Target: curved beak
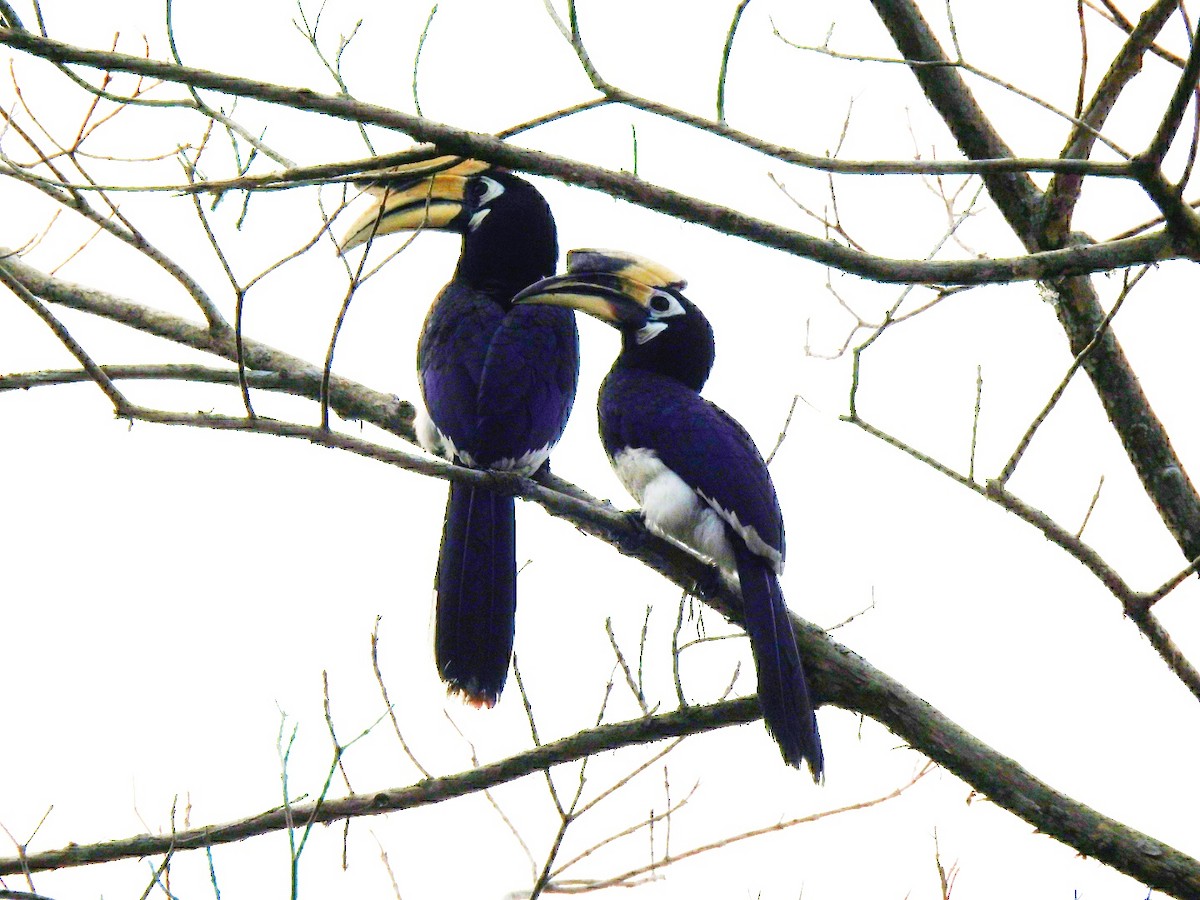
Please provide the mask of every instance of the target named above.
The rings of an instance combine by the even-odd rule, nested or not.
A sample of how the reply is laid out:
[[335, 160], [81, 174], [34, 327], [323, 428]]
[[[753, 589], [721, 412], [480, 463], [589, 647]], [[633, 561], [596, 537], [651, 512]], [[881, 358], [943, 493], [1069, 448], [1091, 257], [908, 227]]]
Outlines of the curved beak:
[[379, 181], [365, 190], [375, 198], [372, 206], [355, 221], [338, 245], [342, 253], [381, 235], [402, 231], [412, 231], [425, 228], [449, 229], [462, 211], [470, 176], [488, 168], [488, 164], [473, 160], [461, 160], [455, 164], [456, 157], [442, 157], [435, 159], [378, 171]]
[[687, 283], [668, 269], [645, 258], [621, 251], [578, 249], [567, 254], [567, 274], [544, 279], [518, 293], [513, 302], [571, 307], [587, 313], [619, 328], [627, 326], [643, 327], [649, 319], [649, 304], [659, 288], [683, 288]]
[[664, 266], [647, 258], [626, 251], [606, 249], [573, 249], [567, 253], [567, 273], [611, 273], [654, 288], [672, 288], [681, 290], [688, 285], [683, 278]]
[[580, 310], [619, 328], [629, 325], [640, 328], [649, 318], [648, 302], [653, 291], [650, 287], [628, 278], [607, 272], [581, 272], [546, 278], [524, 289], [514, 297], [514, 303], [560, 306]]
[[425, 228], [443, 229], [448, 227], [462, 211], [467, 179], [458, 176], [438, 175], [401, 189], [386, 187], [373, 187], [366, 189], [375, 197], [372, 206], [352, 224], [346, 235], [339, 243], [339, 250], [343, 252], [366, 243], [374, 237], [399, 231], [410, 231]]

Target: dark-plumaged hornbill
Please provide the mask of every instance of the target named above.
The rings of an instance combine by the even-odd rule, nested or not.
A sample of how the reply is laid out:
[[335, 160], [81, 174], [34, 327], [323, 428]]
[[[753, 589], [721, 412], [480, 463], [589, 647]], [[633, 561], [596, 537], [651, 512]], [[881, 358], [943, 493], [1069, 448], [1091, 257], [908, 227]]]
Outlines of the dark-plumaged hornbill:
[[[432, 303], [418, 343], [418, 370], [425, 411], [417, 415], [416, 430], [420, 445], [464, 467], [533, 474], [546, 463], [567, 422], [578, 380], [578, 337], [573, 312], [562, 308], [512, 305], [514, 294], [555, 271], [558, 252], [555, 224], [547, 202], [530, 183], [481, 161], [442, 157], [372, 174], [370, 190], [377, 202], [352, 227], [342, 244], [343, 251], [390, 232], [435, 229], [461, 233], [462, 250], [454, 275]], [[492, 706], [499, 698], [507, 676], [514, 641], [516, 594], [514, 498], [461, 482], [451, 482], [436, 577], [435, 655], [439, 672], [450, 690], [476, 706]]]
[[721, 409], [699, 395], [715, 360], [713, 329], [698, 308], [681, 293], [685, 282], [659, 265], [636, 256], [613, 251], [575, 250], [568, 254], [567, 274], [540, 281], [518, 294], [516, 303], [578, 308], [620, 329], [622, 349], [601, 387], [598, 406], [600, 438], [617, 475], [640, 505], [647, 528], [684, 546], [738, 577], [743, 598], [745, 623], [757, 669], [759, 699], [766, 724], [788, 764], [798, 767], [805, 760], [815, 781], [823, 777], [823, 755], [815, 715], [794, 633], [778, 580], [784, 561], [784, 526], [776, 493], [764, 460], [743, 426]]

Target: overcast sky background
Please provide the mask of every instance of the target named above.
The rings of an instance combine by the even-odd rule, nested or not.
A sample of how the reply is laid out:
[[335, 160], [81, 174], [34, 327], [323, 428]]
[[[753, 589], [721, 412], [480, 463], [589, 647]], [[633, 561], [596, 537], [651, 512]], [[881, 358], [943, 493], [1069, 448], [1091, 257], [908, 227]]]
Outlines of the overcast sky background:
[[[0, 553], [6, 572], [0, 646], [0, 704], [8, 711], [0, 765], [0, 825], [24, 841], [53, 804], [30, 851], [169, 829], [173, 797], [196, 825], [243, 817], [280, 804], [278, 731], [299, 728], [288, 770], [293, 795], [318, 793], [331, 753], [321, 706], [321, 671], [328, 671], [336, 726], [345, 741], [383, 714], [368, 647], [380, 615], [380, 660], [407, 739], [427, 767], [444, 774], [470, 767], [470, 750], [446, 714], [488, 761], [528, 746], [528, 725], [513, 681], [497, 709], [481, 714], [446, 700], [431, 659], [432, 584], [445, 492], [443, 483], [300, 442], [118, 422], [90, 384], [5, 394]], [[789, 565], [782, 584], [793, 610], [826, 627], [872, 607], [834, 636], [1055, 788], [1196, 856], [1197, 707], [1093, 577], [1028, 526], [845, 423], [849, 359], [818, 359], [841, 346], [853, 323], [828, 290], [824, 268], [551, 181], [537, 180], [558, 218], [560, 245], [630, 248], [681, 272], [716, 330], [718, 361], [705, 395], [732, 411], [769, 451], [797, 394], [802, 398], [772, 468], [788, 523]], [[1144, 898], [1145, 889], [1041, 835], [939, 771], [897, 801], [682, 863], [638, 896], [938, 897], [934, 829], [944, 864], [960, 866], [954, 897]], [[965, 471], [979, 365], [985, 382], [976, 472], [995, 475], [1071, 360], [1052, 310], [1032, 284], [973, 290], [886, 334], [866, 356], [858, 408], [866, 419]], [[668, 647], [680, 597], [673, 586], [531, 505], [519, 504], [520, 599], [516, 650], [544, 740], [571, 733], [594, 722], [613, 662], [604, 617], [632, 655], [647, 605], [652, 605], [647, 670], [654, 699], [673, 703]], [[747, 8], [731, 62], [727, 102], [731, 125], [813, 153], [835, 148], [852, 101], [843, 158], [954, 157], [953, 144], [904, 69], [826, 59], [787, 48], [770, 31], [818, 45], [830, 29], [829, 12], [758, 0]], [[828, 707], [818, 713], [828, 760], [824, 789], [784, 766], [760, 722], [692, 739], [671, 756], [671, 798], [699, 789], [671, 826], [672, 850], [787, 818], [876, 797], [907, 781], [923, 761], [878, 725]], [[530, 886], [530, 862], [485, 798], [473, 797], [352, 824], [349, 871], [340, 871], [341, 826], [318, 829], [301, 865], [300, 896], [394, 897], [379, 851], [386, 850], [402, 897], [497, 897]], [[593, 95], [540, 3], [440, 3], [421, 61], [421, 108], [431, 119], [492, 132]], [[1085, 536], [1134, 587], [1151, 590], [1183, 566], [1085, 381], [1074, 382], [1010, 486], [1073, 530], [1103, 477], [1106, 482]], [[614, 168], [631, 168], [634, 124], [641, 177], [795, 227], [814, 228], [766, 176], [819, 209], [826, 179], [616, 107], [536, 130], [523, 143]], [[711, 116], [719, 57], [734, 3], [581, 3], [583, 33], [600, 71], [617, 86]], [[452, 235], [427, 234], [357, 295], [338, 346], [336, 370], [375, 388], [416, 400], [415, 341], [430, 300], [451, 273], [460, 245]], [[1128, 302], [1113, 326], [1184, 461], [1200, 458], [1194, 399], [1196, 312], [1187, 268], [1166, 264]], [[333, 86], [292, 24], [291, 3], [176, 2], [174, 15], [185, 63], [328, 92]], [[1073, 104], [1078, 55], [1073, 2], [956, 7], [959, 40], [968, 59], [1066, 109]], [[326, 241], [250, 292], [246, 334], [319, 363], [346, 286], [343, 268]], [[346, 79], [358, 98], [411, 110], [411, 63], [428, 5], [343, 0], [324, 12], [326, 46], [364, 20], [345, 60]], [[898, 258], [925, 257], [946, 229], [938, 198], [917, 178], [839, 178], [841, 220], [870, 251]], [[583, 372], [574, 416], [553, 459], [554, 470], [598, 496], [630, 506], [595, 437], [594, 394], [619, 345], [612, 330], [582, 317]], [[257, 195], [240, 232], [232, 197], [213, 216], [235, 268], [249, 278], [320, 227], [312, 190]], [[45, 3], [50, 35], [67, 42], [139, 52], [167, 58], [160, 3], [86, 4]], [[233, 315], [232, 295], [186, 197], [126, 194], [121, 207]], [[115, 242], [96, 241], [58, 274], [196, 319], [199, 314], [175, 284]], [[300, 164], [357, 158], [366, 152], [353, 125], [242, 102], [236, 117]], [[273, 835], [212, 851], [222, 898], [281, 896], [287, 891], [287, 839]], [[0, 372], [71, 366], [67, 353], [17, 300], [0, 301]], [[1019, 155], [1057, 156], [1065, 123], [994, 87], [977, 94]], [[661, 765], [573, 826], [567, 856], [665, 806]], [[139, 156], [199, 136], [197, 116], [124, 112], [93, 149]], [[53, 897], [138, 897], [152, 873], [145, 860], [34, 877], [38, 892]], [[19, 56], [12, 65], [26, 102], [65, 136], [75, 134], [85, 98], [47, 65]], [[202, 359], [116, 326], [63, 312], [74, 335], [103, 363]], [[739, 692], [754, 690], [747, 644], [739, 639], [688, 651], [683, 672], [691, 700], [715, 700], [742, 658]], [[345, 758], [355, 791], [406, 785], [418, 777], [382, 724]], [[1153, 59], [1109, 130], [1126, 149], [1141, 150], [1175, 75]], [[1103, 238], [1154, 214], [1135, 190], [1107, 183], [1085, 193], [1075, 227]], [[538, 777], [493, 792], [540, 862], [557, 821]], [[20, 246], [46, 226], [51, 209], [35, 192], [1, 181], [0, 245]], [[841, 8], [831, 44], [846, 52], [893, 57], [895, 50], [866, 3]], [[131, 384], [135, 401], [183, 410], [240, 408], [232, 390]], [[1019, 253], [988, 201], [946, 256]], [[1163, 620], [1191, 659], [1200, 655], [1195, 578], [1159, 605]], [[64, 213], [28, 262], [57, 267], [94, 229]], [[874, 317], [902, 290], [830, 275], [849, 304]], [[177, 857], [171, 886], [178, 897], [213, 897], [203, 854]], [[576, 875], [606, 876], [649, 859], [645, 838], [631, 838]], [[177, 163], [95, 168], [119, 181], [180, 182]], [[588, 786], [595, 791], [651, 754], [637, 749], [591, 763]], [[1093, 85], [1116, 47], [1114, 30], [1089, 17]], [[313, 404], [256, 394], [259, 413], [315, 423]], [[618, 684], [609, 718], [634, 717], [637, 708]], [[372, 132], [379, 152], [407, 147], [405, 136]], [[1097, 286], [1110, 304], [1120, 279], [1102, 276]], [[940, 4], [926, 12], [946, 36]], [[2, 149], [28, 157], [11, 133]]]

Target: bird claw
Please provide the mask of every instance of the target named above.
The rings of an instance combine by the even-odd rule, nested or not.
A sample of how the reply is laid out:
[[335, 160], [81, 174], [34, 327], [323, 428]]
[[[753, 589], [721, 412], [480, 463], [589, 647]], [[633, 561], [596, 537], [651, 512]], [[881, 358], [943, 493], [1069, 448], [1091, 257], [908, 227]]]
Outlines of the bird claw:
[[647, 529], [646, 520], [644, 510], [638, 509], [623, 511], [622, 514], [630, 525], [638, 529]]
[[718, 567], [711, 565], [705, 568], [704, 574], [697, 578], [692, 591], [693, 595], [702, 599], [717, 596], [727, 587], [727, 581]]

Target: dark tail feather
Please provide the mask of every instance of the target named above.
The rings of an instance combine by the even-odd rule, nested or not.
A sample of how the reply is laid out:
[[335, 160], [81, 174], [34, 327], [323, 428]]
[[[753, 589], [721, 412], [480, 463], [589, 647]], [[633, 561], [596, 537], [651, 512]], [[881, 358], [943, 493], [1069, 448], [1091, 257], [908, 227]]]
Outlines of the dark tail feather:
[[797, 767], [806, 759], [814, 781], [821, 782], [823, 775], [823, 754], [814, 710], [793, 632], [777, 577], [769, 562], [756, 554], [737, 536], [731, 535], [743, 597], [746, 629], [749, 636], [758, 674], [758, 692], [766, 726], [777, 742], [786, 762]]
[[465, 484], [451, 483], [435, 585], [437, 593], [435, 653], [438, 670], [452, 692], [461, 692], [472, 705], [490, 707], [497, 701], [506, 681], [514, 638], [516, 593], [515, 517], [514, 498]]

